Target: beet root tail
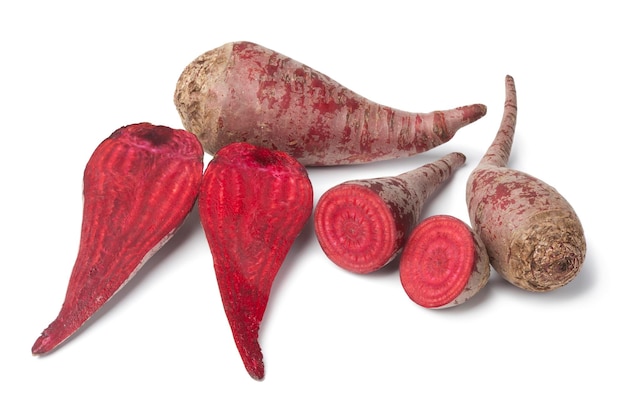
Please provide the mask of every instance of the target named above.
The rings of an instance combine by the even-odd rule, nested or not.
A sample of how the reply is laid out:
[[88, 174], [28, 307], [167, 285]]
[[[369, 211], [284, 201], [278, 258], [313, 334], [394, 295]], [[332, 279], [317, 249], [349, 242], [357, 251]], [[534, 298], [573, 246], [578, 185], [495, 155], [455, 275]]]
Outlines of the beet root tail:
[[230, 323], [234, 340], [245, 368], [252, 378], [259, 381], [263, 380], [265, 373], [262, 350], [258, 339], [258, 335], [260, 327], [260, 318], [243, 317], [243, 315], [237, 315], [237, 317], [231, 316], [229, 318]]
[[46, 328], [35, 342], [31, 350], [33, 355], [41, 355], [49, 352], [64, 341], [70, 335], [68, 334], [61, 335], [60, 333], [53, 330], [57, 325], [57, 321], [55, 321], [47, 328]]
[[510, 156], [515, 131], [517, 116], [517, 95], [514, 80], [512, 76], [508, 75], [505, 78], [505, 100], [504, 109], [500, 126], [495, 138], [485, 154], [479, 163], [479, 167], [491, 166], [496, 167], [506, 167]]
[[442, 112], [434, 112], [437, 113], [442, 113], [446, 133], [446, 136], [451, 137], [460, 129], [482, 118], [487, 112], [487, 107], [482, 104], [472, 104], [474, 105], [469, 105], [458, 107], [454, 109]]

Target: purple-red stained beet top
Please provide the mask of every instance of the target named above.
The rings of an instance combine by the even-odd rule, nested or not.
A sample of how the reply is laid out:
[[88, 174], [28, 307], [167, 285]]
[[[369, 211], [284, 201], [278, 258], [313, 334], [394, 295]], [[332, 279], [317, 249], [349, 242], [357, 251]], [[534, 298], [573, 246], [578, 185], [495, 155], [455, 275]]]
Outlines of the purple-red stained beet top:
[[32, 348], [32, 354], [44, 354], [55, 348], [77, 330], [136, 273], [143, 263], [163, 245], [181, 225], [196, 201], [202, 176], [204, 152], [196, 137], [188, 132], [145, 123], [139, 123], [119, 128], [96, 148], [85, 168], [83, 194], [84, 198], [83, 217], [78, 254], [70, 277], [64, 302], [57, 318], [45, 329]]
[[259, 380], [264, 378], [263, 356], [258, 340], [259, 329], [268, 301], [273, 281], [296, 238], [302, 230], [312, 211], [313, 201], [313, 189], [306, 170], [298, 161], [285, 153], [271, 150], [244, 143], [234, 143], [221, 149], [209, 163], [204, 175], [198, 203], [200, 217], [213, 258], [215, 273], [224, 308], [236, 345], [246, 369], [252, 378]]

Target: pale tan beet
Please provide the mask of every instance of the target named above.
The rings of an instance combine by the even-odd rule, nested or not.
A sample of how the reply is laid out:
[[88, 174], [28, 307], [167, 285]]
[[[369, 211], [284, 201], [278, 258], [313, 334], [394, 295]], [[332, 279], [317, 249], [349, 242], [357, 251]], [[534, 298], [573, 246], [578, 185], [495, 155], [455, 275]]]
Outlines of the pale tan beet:
[[466, 198], [471, 222], [487, 248], [492, 266], [504, 278], [515, 285], [527, 290], [539, 292], [549, 291], [566, 285], [579, 273], [586, 255], [586, 241], [581, 223], [573, 208], [555, 188], [530, 175], [507, 167], [514, 135], [517, 115], [517, 99], [514, 81], [511, 76], [506, 76], [506, 98], [502, 120], [498, 133], [486, 153], [467, 180]]
[[425, 308], [440, 309], [456, 306], [464, 303], [474, 296], [487, 284], [491, 270], [488, 253], [484, 244], [476, 232], [462, 220], [450, 215], [435, 215], [423, 220], [412, 230], [402, 252], [399, 268], [401, 283], [409, 298], [417, 304]]
[[410, 156], [429, 150], [450, 140], [459, 129], [486, 115], [486, 107], [480, 103], [448, 110], [425, 113], [412, 113], [377, 104], [351, 91], [325, 75], [284, 55], [250, 42], [232, 42], [204, 53], [186, 67], [178, 79], [174, 96], [174, 102], [185, 128], [197, 136], [208, 154], [212, 154], [231, 142], [245, 142], [286, 152], [308, 166], [355, 164]]
[[316, 235], [321, 247], [330, 260], [344, 269], [357, 273], [369, 273], [380, 269], [396, 257], [404, 245], [409, 233], [418, 222], [423, 207], [430, 197], [437, 191], [456, 169], [464, 164], [466, 156], [455, 151], [433, 162], [395, 176], [347, 181], [331, 188], [320, 197], [314, 212], [314, 223]]

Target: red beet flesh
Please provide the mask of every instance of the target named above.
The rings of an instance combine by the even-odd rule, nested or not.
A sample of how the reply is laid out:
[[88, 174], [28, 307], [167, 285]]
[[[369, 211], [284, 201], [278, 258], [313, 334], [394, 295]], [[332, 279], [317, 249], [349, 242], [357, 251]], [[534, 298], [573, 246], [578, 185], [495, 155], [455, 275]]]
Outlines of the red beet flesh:
[[245, 143], [235, 143], [220, 149], [207, 167], [203, 179], [199, 200], [200, 217], [213, 258], [215, 273], [225, 312], [237, 347], [245, 367], [252, 378], [259, 380], [264, 377], [263, 357], [258, 339], [260, 324], [268, 302], [273, 281], [296, 238], [302, 230], [312, 211], [313, 201], [313, 189], [305, 169], [297, 160], [282, 152], [274, 151]]
[[[464, 301], [485, 285], [489, 275], [488, 257], [484, 248], [468, 225], [452, 216], [438, 215], [425, 219], [412, 232], [403, 251], [400, 263], [400, 276], [402, 285], [408, 296], [416, 303], [427, 308], [438, 308], [450, 306], [455, 302], [458, 304]], [[460, 298], [465, 291], [466, 297]]]
[[64, 302], [58, 316], [36, 341], [32, 348], [32, 354], [44, 354], [54, 349], [77, 330], [136, 273], [139, 268], [167, 241], [180, 226], [191, 210], [198, 194], [202, 175], [204, 151], [194, 135], [183, 130], [175, 130], [165, 126], [155, 126], [148, 123], [140, 123], [118, 129], [98, 146], [88, 162], [84, 172], [84, 202], [82, 227], [78, 254], [70, 278]]
[[329, 259], [339, 266], [347, 270], [358, 273], [368, 273], [385, 265], [392, 257], [396, 249], [395, 243], [398, 239], [398, 234], [393, 213], [377, 193], [364, 186], [352, 184], [334, 188], [325, 194], [325, 199], [319, 203], [316, 209], [316, 224], [324, 225], [317, 228], [317, 235], [321, 246]]

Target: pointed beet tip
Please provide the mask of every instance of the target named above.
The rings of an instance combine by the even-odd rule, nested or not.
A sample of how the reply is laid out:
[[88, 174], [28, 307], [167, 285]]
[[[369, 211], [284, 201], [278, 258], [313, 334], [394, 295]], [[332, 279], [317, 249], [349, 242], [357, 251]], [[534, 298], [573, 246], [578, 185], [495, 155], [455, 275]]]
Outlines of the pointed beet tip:
[[487, 114], [487, 106], [483, 104], [473, 104], [459, 107], [446, 111], [442, 112], [445, 116], [445, 123], [449, 138], [451, 138], [460, 129], [478, 120]]
[[68, 327], [59, 326], [59, 322], [55, 321], [46, 328], [36, 340], [31, 349], [31, 353], [34, 355], [41, 355], [46, 354], [55, 349], [69, 338], [72, 333], [66, 331]]
[[241, 322], [229, 316], [229, 321], [232, 329], [235, 343], [241, 359], [246, 370], [253, 379], [261, 381], [264, 377], [264, 367], [263, 356], [258, 339], [258, 324], [251, 324], [252, 329], [246, 326]]
[[242, 357], [246, 369], [250, 376], [254, 379], [260, 381], [264, 379], [264, 363], [260, 351], [258, 351], [256, 355]]
[[262, 365], [260, 369], [248, 370], [249, 374], [254, 380], [261, 381], [264, 379], [264, 369]]
[[31, 349], [31, 353], [36, 356], [45, 354], [52, 350], [56, 345], [52, 342], [50, 337], [42, 334], [35, 342]]
[[487, 106], [483, 104], [474, 104], [472, 105], [464, 106], [457, 108], [463, 112], [463, 119], [464, 119], [471, 123], [478, 120], [487, 114]]

